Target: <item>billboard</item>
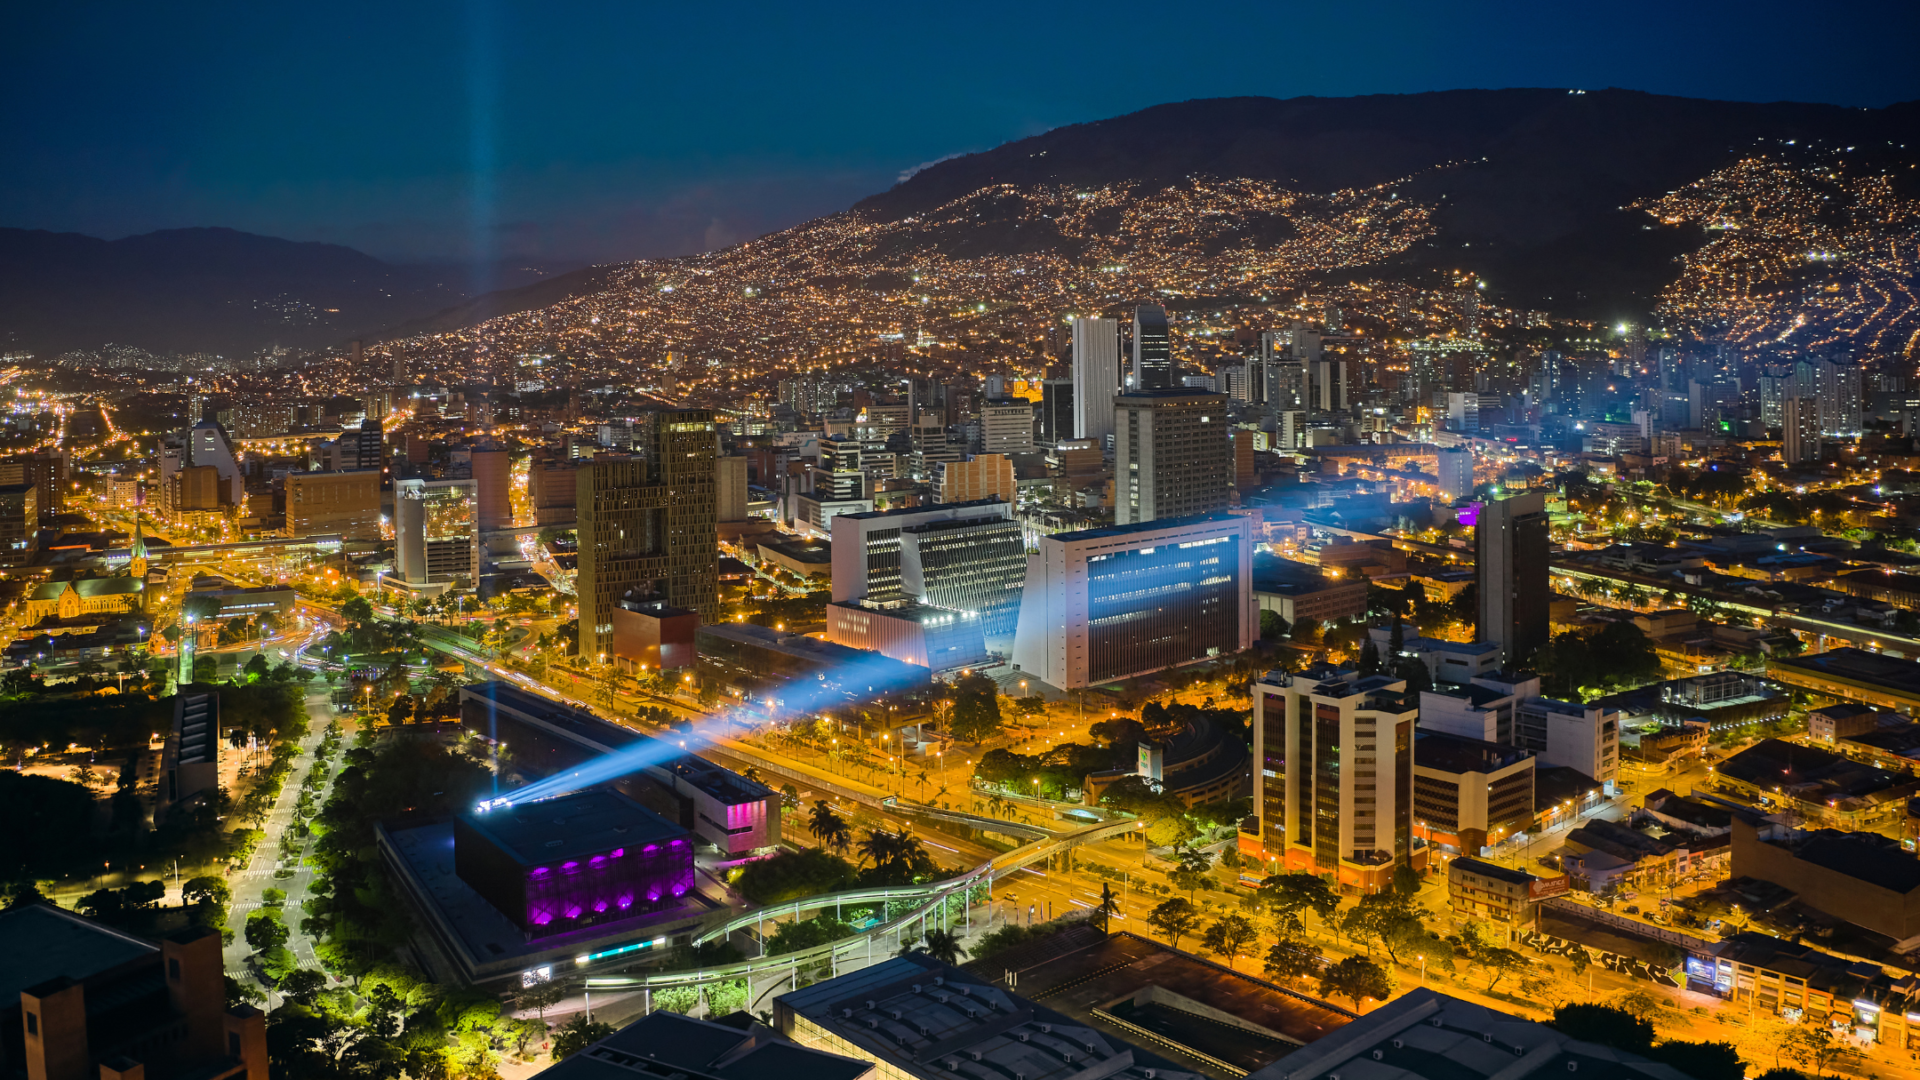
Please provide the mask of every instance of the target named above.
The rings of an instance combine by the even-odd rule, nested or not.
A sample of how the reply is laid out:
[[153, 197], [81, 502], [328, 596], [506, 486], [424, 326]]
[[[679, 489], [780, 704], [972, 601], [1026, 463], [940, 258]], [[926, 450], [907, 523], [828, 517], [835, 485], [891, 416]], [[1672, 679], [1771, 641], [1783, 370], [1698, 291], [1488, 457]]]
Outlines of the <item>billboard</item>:
[[1535, 879], [1528, 883], [1528, 901], [1534, 902], [1568, 893], [1570, 889], [1570, 878], [1564, 874], [1556, 877]]

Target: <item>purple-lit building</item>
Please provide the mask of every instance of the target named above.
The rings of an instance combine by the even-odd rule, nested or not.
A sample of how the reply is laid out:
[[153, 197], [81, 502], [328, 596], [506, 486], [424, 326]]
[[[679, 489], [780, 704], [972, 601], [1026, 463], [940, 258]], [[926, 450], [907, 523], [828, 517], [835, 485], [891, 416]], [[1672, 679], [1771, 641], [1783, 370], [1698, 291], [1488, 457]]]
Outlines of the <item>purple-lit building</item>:
[[634, 801], [612, 791], [590, 790], [554, 799], [461, 816], [454, 821], [454, 869], [457, 876], [532, 940], [676, 907], [694, 885], [693, 842], [687, 831]]

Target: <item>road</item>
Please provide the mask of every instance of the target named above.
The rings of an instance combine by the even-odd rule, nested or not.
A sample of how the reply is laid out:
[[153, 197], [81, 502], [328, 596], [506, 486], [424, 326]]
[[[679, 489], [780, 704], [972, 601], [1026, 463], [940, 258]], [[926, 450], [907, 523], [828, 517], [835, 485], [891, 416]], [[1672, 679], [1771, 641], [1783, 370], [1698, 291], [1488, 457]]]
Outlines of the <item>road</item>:
[[[226, 970], [236, 978], [247, 979], [253, 976], [246, 962], [253, 953], [244, 936], [246, 917], [263, 906], [263, 892], [276, 887], [287, 894], [281, 914], [291, 933], [287, 945], [303, 967], [319, 968], [311, 937], [301, 932], [299, 925], [305, 916], [300, 904], [308, 897], [314, 874], [298, 855], [289, 861], [294, 865], [291, 877], [275, 879], [281, 837], [291, 825], [301, 786], [314, 766], [314, 755], [333, 719], [325, 690], [308, 693], [306, 703], [311, 731], [300, 745], [303, 751], [262, 828], [265, 834], [247, 866], [232, 873], [228, 879], [232, 895], [229, 926], [235, 933], [234, 943], [225, 949]], [[330, 778], [317, 794], [316, 805], [324, 805], [333, 785]], [[337, 755], [331, 768], [339, 769]]]

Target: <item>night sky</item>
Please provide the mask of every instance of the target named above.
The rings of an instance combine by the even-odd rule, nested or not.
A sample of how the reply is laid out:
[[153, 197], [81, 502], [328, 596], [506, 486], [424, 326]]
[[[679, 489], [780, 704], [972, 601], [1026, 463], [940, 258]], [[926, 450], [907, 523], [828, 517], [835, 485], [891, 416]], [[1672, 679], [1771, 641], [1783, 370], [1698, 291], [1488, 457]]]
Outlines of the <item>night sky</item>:
[[1920, 6], [1909, 2], [1579, 3], [1138, 3], [884, 4], [434, 3], [186, 4], [12, 4], [0, 29], [0, 224], [116, 237], [163, 228], [221, 225], [270, 235], [344, 243], [397, 262], [489, 258], [564, 264], [703, 251], [842, 208], [920, 164], [1065, 125], [1189, 97], [1343, 95], [1479, 87], [1625, 87], [1687, 96], [1878, 105], [1920, 97]]

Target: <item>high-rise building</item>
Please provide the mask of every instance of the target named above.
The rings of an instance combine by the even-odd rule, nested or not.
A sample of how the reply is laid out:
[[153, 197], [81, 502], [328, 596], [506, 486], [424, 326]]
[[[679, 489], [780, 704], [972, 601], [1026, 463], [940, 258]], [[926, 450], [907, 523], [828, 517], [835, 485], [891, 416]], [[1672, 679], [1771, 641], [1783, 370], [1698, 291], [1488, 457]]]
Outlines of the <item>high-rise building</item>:
[[841, 515], [832, 519], [832, 593], [834, 601], [903, 597], [980, 619], [980, 632], [989, 640], [1012, 635], [1025, 581], [1027, 560], [1022, 532], [1006, 501], [991, 500]]
[[1349, 405], [1348, 363], [1343, 359], [1318, 359], [1305, 364], [1309, 379], [1309, 408], [1325, 412], [1344, 411]]
[[60, 453], [41, 452], [17, 455], [0, 462], [0, 485], [12, 486], [24, 484], [33, 486], [36, 490], [36, 508], [39, 526], [51, 526], [64, 509], [64, 499], [67, 482], [67, 469], [65, 456]]
[[479, 569], [478, 481], [471, 479], [438, 479], [405, 478], [394, 484], [395, 563], [397, 576], [412, 585], [447, 582], [463, 579], [471, 583]]
[[1822, 435], [1841, 437], [1858, 437], [1863, 429], [1863, 392], [1861, 367], [1849, 360], [1828, 358], [1820, 361], [1815, 368], [1816, 391], [1820, 402]]
[[381, 468], [383, 464], [383, 430], [377, 419], [365, 419], [356, 430], [344, 431], [336, 440], [333, 452], [332, 471], [358, 471]]
[[695, 611], [708, 625], [719, 618], [715, 460], [718, 452], [717, 426], [710, 410], [687, 409], [652, 413], [634, 439], [643, 456], [619, 459], [595, 459], [580, 466], [577, 475], [579, 637], [581, 656], [594, 656], [604, 651], [612, 631], [613, 609], [629, 593]]
[[38, 505], [39, 490], [34, 484], [19, 483], [0, 486], [0, 565], [15, 566], [29, 564], [36, 550], [39, 524]]
[[1119, 328], [1117, 319], [1075, 317], [1072, 323], [1072, 366], [1074, 425], [1073, 438], [1094, 440], [1104, 449], [1113, 431], [1113, 395], [1120, 389]]
[[1042, 399], [1040, 411], [1040, 441], [1050, 447], [1061, 441], [1075, 438], [1073, 383], [1071, 379], [1047, 379], [1042, 382]]
[[1015, 667], [1058, 689], [1076, 689], [1177, 667], [1250, 648], [1258, 632], [1251, 588], [1253, 546], [1250, 519], [1226, 512], [1054, 534], [1040, 538], [1038, 554], [1029, 560], [1013, 654]]
[[1782, 412], [1782, 460], [1789, 465], [1817, 462], [1821, 455], [1821, 406], [1816, 398], [1796, 396], [1785, 399]]
[[1134, 390], [1167, 388], [1175, 385], [1169, 326], [1165, 309], [1157, 305], [1139, 305], [1134, 309], [1132, 347], [1132, 386]]
[[294, 537], [338, 532], [344, 539], [378, 541], [381, 537], [381, 473], [377, 470], [349, 472], [289, 473], [285, 479], [285, 534]]
[[1465, 448], [1452, 448], [1439, 451], [1436, 456], [1437, 486], [1442, 497], [1450, 501], [1466, 498], [1472, 494], [1474, 487], [1474, 454]]
[[749, 500], [748, 483], [748, 460], [745, 456], [732, 455], [716, 458], [716, 504], [717, 520], [723, 522], [739, 522], [747, 520]]
[[1215, 369], [1215, 389], [1235, 401], [1246, 402], [1251, 400], [1248, 376], [1248, 366], [1244, 364], [1224, 364]]
[[483, 534], [510, 529], [514, 523], [511, 502], [511, 462], [509, 450], [494, 444], [482, 444], [472, 447], [471, 476], [475, 484], [477, 527]]
[[1034, 410], [1031, 403], [1023, 399], [1005, 398], [989, 398], [981, 407], [982, 451], [988, 453], [1008, 455], [1034, 452], [1033, 438]]
[[934, 485], [934, 500], [939, 503], [971, 502], [995, 497], [1011, 504], [1016, 499], [1017, 485], [1012, 463], [1003, 454], [979, 454], [968, 460], [946, 462], [940, 466]]
[[842, 501], [863, 499], [869, 496], [867, 480], [862, 467], [862, 445], [841, 435], [820, 443], [820, 468], [814, 472], [813, 494], [825, 501]]
[[214, 421], [204, 420], [196, 424], [188, 434], [187, 445], [188, 456], [184, 464], [194, 466], [212, 466], [216, 468], [222, 485], [222, 502], [227, 505], [240, 506], [245, 505], [244, 478], [235, 455], [228, 441], [225, 431]]
[[1544, 494], [1531, 491], [1488, 503], [1479, 514], [1476, 530], [1476, 577], [1479, 602], [1477, 640], [1498, 643], [1503, 664], [1523, 664], [1549, 639], [1549, 523]]
[[1226, 398], [1222, 395], [1187, 389], [1159, 389], [1115, 395], [1115, 523], [1125, 524], [1214, 512], [1228, 507], [1232, 462]]
[[1413, 832], [1414, 741], [1420, 699], [1399, 679], [1318, 665], [1300, 673], [1273, 672], [1254, 686], [1255, 809], [1259, 820], [1259, 853], [1269, 872], [1296, 871], [1333, 876], [1339, 887], [1373, 893], [1390, 886], [1395, 867], [1409, 863]]

